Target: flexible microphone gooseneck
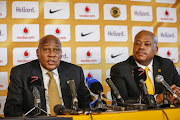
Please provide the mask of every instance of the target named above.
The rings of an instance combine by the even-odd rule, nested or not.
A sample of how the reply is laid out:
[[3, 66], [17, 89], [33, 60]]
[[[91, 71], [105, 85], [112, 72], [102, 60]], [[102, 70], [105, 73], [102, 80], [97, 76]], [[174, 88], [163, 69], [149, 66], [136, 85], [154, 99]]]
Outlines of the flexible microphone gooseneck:
[[76, 111], [78, 110], [78, 104], [77, 93], [75, 84], [74, 80], [70, 80], [66, 82], [69, 84], [69, 85], [72, 97], [72, 109]]
[[110, 78], [107, 78], [106, 81], [107, 83], [110, 87], [116, 96], [118, 100], [119, 99], [123, 104], [124, 102], [124, 101], [119, 92]]

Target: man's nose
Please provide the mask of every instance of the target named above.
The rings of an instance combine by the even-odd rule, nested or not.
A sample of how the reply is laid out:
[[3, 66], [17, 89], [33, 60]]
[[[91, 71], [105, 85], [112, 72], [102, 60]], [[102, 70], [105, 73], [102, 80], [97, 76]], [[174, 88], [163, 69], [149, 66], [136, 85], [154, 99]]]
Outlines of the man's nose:
[[51, 56], [55, 56], [55, 52], [52, 50], [51, 49], [48, 55]]

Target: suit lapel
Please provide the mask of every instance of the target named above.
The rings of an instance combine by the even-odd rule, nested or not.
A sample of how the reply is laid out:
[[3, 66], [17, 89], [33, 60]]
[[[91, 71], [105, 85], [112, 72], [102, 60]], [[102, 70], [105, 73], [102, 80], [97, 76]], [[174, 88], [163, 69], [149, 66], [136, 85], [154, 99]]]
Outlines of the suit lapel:
[[161, 85], [155, 81], [155, 77], [160, 74], [161, 74], [161, 72], [160, 63], [158, 61], [156, 56], [154, 56], [153, 63], [153, 75], [154, 79], [155, 91], [156, 94], [160, 92], [158, 91], [162, 91], [163, 88], [162, 85]]

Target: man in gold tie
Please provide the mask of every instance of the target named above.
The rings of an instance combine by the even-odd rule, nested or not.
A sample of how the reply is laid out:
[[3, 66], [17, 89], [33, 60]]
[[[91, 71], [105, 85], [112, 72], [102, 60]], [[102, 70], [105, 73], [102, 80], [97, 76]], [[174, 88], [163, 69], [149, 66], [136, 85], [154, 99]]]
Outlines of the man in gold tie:
[[[158, 50], [158, 45], [157, 47], [158, 41], [156, 35], [149, 31], [143, 30], [136, 34], [134, 41], [133, 50], [133, 55], [129, 57], [126, 61], [120, 62], [112, 66], [111, 69], [110, 75], [113, 82], [119, 91], [122, 97], [125, 101], [133, 101], [131, 100], [137, 101], [139, 98], [139, 88], [136, 82], [133, 78], [133, 72], [134, 68], [139, 67], [143, 68], [146, 72], [147, 78], [145, 82], [146, 86], [147, 86], [147, 90], [150, 95], [154, 95], [155, 101], [156, 99], [157, 104], [161, 104], [163, 101], [163, 95], [162, 93], [164, 89], [164, 87], [160, 84], [155, 81], [155, 77], [158, 75], [162, 75], [166, 81], [171, 87], [178, 96], [180, 96], [180, 88], [177, 86], [180, 86], [180, 76], [177, 71], [172, 61], [168, 59], [157, 56], [156, 54]], [[167, 95], [169, 101], [176, 103], [177, 103], [177, 101], [169, 92]]]
[[[49, 113], [47, 114], [55, 115], [53, 109], [55, 105], [60, 104], [64, 105], [67, 109], [71, 109], [72, 103], [72, 96], [70, 90], [69, 84], [67, 84], [67, 81], [74, 80], [76, 85], [78, 104], [80, 109], [84, 109], [89, 108], [89, 104], [91, 100], [90, 94], [84, 83], [84, 76], [83, 71], [81, 67], [70, 63], [65, 62], [61, 60], [62, 54], [62, 49], [60, 41], [58, 38], [52, 35], [47, 35], [40, 39], [37, 51], [36, 51], [38, 59], [12, 68], [11, 72], [7, 98], [4, 109], [4, 113], [5, 117], [19, 117], [31, 110], [34, 106], [34, 100], [32, 92], [28, 89], [27, 80], [29, 77], [36, 76], [40, 81], [41, 79], [42, 84], [39, 88], [41, 104], [41, 108]], [[27, 115], [35, 115], [37, 111], [32, 111]], [[46, 115], [43, 111], [41, 115]]]

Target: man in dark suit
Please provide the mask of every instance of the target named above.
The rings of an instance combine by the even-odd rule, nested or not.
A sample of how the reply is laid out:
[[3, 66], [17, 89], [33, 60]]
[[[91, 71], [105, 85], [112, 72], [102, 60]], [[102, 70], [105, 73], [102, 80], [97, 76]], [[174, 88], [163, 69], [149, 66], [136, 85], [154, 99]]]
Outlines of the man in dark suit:
[[[151, 80], [153, 87], [153, 94], [156, 100], [157, 104], [161, 104], [163, 101], [163, 93], [162, 95], [163, 90], [163, 86], [155, 81], [155, 77], [159, 74], [163, 76], [166, 81], [171, 87], [178, 96], [180, 96], [180, 88], [176, 86], [180, 86], [180, 76], [177, 71], [172, 61], [168, 59], [157, 56], [156, 54], [158, 50], [157, 43], [158, 43], [157, 38], [153, 32], [143, 30], [138, 33], [135, 37], [133, 49], [133, 56], [130, 56], [126, 61], [120, 62], [112, 66], [110, 75], [113, 82], [119, 91], [122, 97], [125, 101], [129, 101], [133, 100], [137, 101], [139, 97], [139, 88], [136, 82], [133, 78], [133, 72], [134, 68], [139, 67], [143, 68], [144, 70], [146, 67], [150, 67], [149, 68], [148, 74]], [[167, 95], [169, 101], [176, 103], [177, 103], [177, 101], [169, 92]]]
[[[21, 116], [31, 110], [34, 106], [34, 100], [33, 95], [29, 88], [28, 89], [27, 80], [28, 78], [34, 76], [38, 77], [41, 80], [42, 84], [39, 90], [40, 94], [41, 104], [41, 108], [46, 111], [47, 111], [48, 114], [52, 114], [50, 110], [49, 100], [48, 95], [48, 91], [49, 77], [46, 73], [52, 70], [54, 79], [56, 79], [57, 89], [58, 87], [59, 93], [60, 103], [66, 107], [68, 109], [70, 109], [72, 104], [72, 96], [70, 90], [69, 84], [67, 84], [68, 79], [69, 80], [74, 80], [75, 82], [77, 92], [78, 104], [80, 109], [84, 109], [89, 108], [89, 104], [91, 101], [90, 93], [89, 92], [85, 85], [84, 80], [84, 76], [83, 71], [81, 67], [73, 64], [62, 61], [61, 62], [62, 53], [61, 44], [58, 38], [52, 35], [47, 35], [40, 39], [37, 51], [36, 50], [38, 59], [12, 68], [10, 77], [10, 81], [8, 89], [8, 93], [7, 98], [4, 109], [4, 113], [5, 117], [17, 117]], [[37, 111], [33, 111], [28, 114], [29, 115], [35, 115]], [[45, 113], [41, 111], [42, 115]]]

